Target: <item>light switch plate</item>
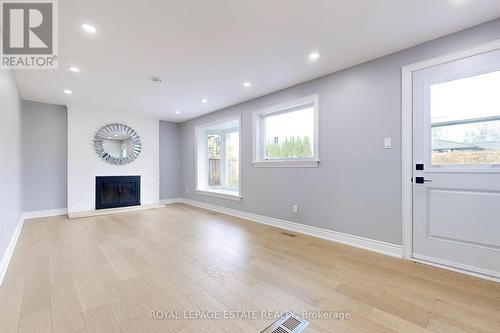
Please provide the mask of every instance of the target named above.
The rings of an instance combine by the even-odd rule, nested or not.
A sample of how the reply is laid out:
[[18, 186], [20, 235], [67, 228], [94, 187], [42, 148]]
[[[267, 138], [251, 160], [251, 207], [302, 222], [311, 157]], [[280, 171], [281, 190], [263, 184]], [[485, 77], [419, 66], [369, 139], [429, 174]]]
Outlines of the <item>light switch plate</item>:
[[384, 149], [392, 149], [392, 138], [390, 137], [386, 138], [384, 138]]

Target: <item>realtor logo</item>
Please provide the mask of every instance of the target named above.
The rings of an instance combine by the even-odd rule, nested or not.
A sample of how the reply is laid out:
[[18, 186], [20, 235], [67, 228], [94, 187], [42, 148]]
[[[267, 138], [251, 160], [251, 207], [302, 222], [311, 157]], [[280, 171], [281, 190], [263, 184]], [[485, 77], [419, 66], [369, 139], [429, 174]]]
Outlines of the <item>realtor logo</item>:
[[2, 37], [1, 46], [1, 68], [32, 69], [48, 69], [57, 68], [58, 58], [57, 54], [58, 46], [57, 4], [56, 0], [33, 0], [29, 1], [9, 0], [1, 0]]

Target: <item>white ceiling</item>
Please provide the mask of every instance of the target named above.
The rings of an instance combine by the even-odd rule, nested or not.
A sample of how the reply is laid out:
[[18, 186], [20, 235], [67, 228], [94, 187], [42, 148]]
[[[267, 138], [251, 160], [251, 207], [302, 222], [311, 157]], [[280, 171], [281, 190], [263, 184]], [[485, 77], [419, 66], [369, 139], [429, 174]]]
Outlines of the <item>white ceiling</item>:
[[[146, 1], [128, 0], [61, 0], [59, 4], [60, 35], [59, 70], [19, 70], [16, 74], [23, 99], [36, 101], [155, 115], [164, 120], [182, 121], [260, 96], [460, 30], [499, 17], [500, 13], [499, 0], [229, 0], [150, 0]], [[80, 28], [81, 23], [90, 23], [98, 29], [96, 35], [89, 35]], [[312, 50], [322, 54], [317, 62], [310, 63], [306, 57]], [[152, 76], [160, 77], [166, 82], [162, 85], [153, 85], [148, 78]], [[82, 72], [74, 73], [69, 71], [68, 66], [78, 66]], [[64, 95], [63, 89], [72, 89], [73, 95]], [[241, 86], [244, 81], [252, 82], [251, 88]], [[207, 104], [200, 103], [202, 98], [209, 99]]]

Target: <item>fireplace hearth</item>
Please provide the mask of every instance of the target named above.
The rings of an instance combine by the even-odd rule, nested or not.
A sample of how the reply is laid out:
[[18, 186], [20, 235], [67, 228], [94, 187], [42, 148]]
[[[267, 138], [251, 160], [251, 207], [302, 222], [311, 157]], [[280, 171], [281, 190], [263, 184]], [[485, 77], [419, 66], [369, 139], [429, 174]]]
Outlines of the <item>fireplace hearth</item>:
[[133, 206], [137, 206], [141, 204], [140, 199], [140, 176], [98, 176], [96, 179], [96, 197], [95, 210], [114, 208]]

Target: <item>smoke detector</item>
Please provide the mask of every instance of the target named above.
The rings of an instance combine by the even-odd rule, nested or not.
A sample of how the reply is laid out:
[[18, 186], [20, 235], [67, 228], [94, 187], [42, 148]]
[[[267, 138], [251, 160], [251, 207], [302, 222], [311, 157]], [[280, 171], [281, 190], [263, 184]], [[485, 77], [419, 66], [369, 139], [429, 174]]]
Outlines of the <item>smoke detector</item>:
[[162, 79], [158, 77], [151, 77], [150, 79], [152, 83], [156, 85], [160, 85], [164, 84], [164, 83], [163, 79]]

